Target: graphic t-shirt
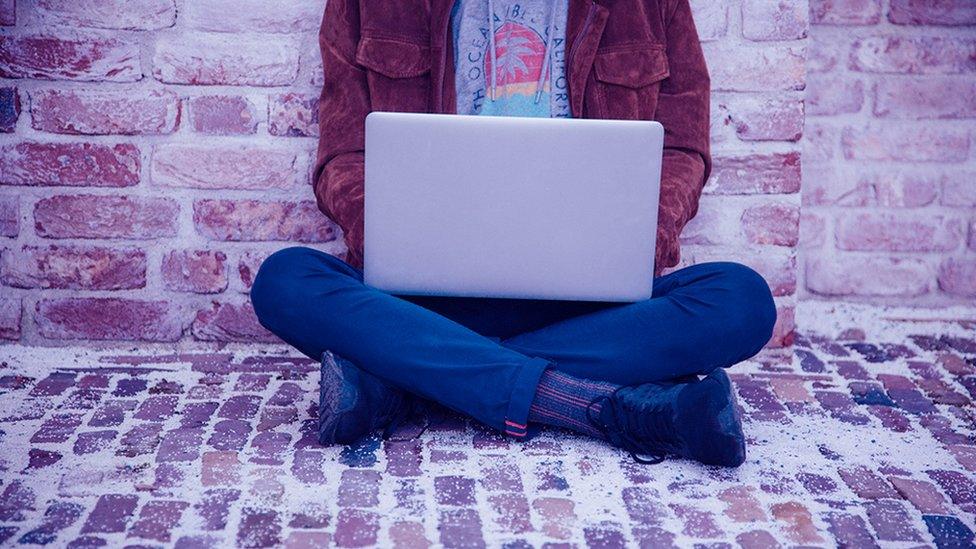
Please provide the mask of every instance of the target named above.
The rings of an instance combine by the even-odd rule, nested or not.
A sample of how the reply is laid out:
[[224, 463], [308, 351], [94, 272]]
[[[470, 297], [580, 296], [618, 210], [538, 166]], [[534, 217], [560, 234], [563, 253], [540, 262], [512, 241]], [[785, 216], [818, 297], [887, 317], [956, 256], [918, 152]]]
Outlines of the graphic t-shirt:
[[[457, 105], [458, 114], [546, 117], [571, 117], [565, 62], [566, 27], [568, 0], [494, 0], [493, 28], [488, 27], [488, 0], [460, 0], [454, 4], [453, 18]], [[552, 38], [548, 74], [542, 87], [543, 91], [537, 102], [538, 81], [544, 66], [547, 32], [551, 20]], [[496, 98], [491, 100], [491, 70], [495, 70]], [[492, 58], [489, 31], [495, 35], [495, 59]]]

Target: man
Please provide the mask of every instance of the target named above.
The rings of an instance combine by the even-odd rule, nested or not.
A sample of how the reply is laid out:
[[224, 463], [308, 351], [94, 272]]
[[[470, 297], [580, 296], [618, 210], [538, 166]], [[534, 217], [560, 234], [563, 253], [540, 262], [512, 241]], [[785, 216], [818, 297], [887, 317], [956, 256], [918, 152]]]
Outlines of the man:
[[[704, 263], [657, 277], [679, 261], [679, 231], [695, 215], [701, 190], [709, 174], [709, 79], [687, 0], [329, 0], [320, 35], [325, 74], [319, 114], [322, 135], [315, 173], [315, 192], [320, 208], [343, 228], [348, 250], [345, 261], [307, 248], [290, 248], [272, 255], [260, 269], [251, 294], [261, 324], [312, 358], [331, 350], [343, 359], [324, 361], [319, 439], [324, 443], [350, 443], [378, 428], [390, 429], [409, 412], [415, 396], [433, 400], [516, 437], [525, 437], [535, 424], [558, 426], [604, 439], [639, 455], [678, 455], [717, 465], [738, 466], [745, 458], [744, 440], [731, 386], [723, 369], [756, 354], [769, 338], [777, 315], [767, 283], [751, 269], [735, 263]], [[396, 297], [362, 284], [363, 178], [364, 119], [373, 110], [491, 115], [548, 116], [658, 120], [666, 130], [653, 298], [632, 304], [439, 297]]]

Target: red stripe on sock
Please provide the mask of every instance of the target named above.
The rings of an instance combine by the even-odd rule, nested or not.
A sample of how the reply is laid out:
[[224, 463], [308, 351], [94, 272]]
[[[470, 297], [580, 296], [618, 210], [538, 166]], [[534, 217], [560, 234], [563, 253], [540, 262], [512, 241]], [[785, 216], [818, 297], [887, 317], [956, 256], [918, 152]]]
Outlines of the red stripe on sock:
[[583, 408], [589, 406], [590, 402], [585, 400], [549, 387], [547, 387], [540, 385], [536, 392], [547, 395], [552, 398], [571, 405], [576, 405]]
[[536, 413], [541, 416], [543, 416], [560, 421], [563, 425], [568, 424], [576, 426], [579, 431], [589, 434], [598, 434], [598, 430], [594, 426], [580, 422], [571, 417], [546, 410], [537, 410]]

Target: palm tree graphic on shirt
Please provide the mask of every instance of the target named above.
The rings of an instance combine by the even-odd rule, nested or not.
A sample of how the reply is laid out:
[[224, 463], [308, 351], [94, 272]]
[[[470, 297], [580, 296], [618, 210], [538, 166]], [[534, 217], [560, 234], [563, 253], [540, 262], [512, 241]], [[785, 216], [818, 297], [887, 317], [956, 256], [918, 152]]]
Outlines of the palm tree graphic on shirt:
[[485, 56], [485, 72], [487, 76], [486, 85], [491, 86], [491, 70], [497, 70], [496, 78], [500, 96], [509, 96], [517, 93], [526, 95], [534, 93], [545, 55], [545, 42], [539, 34], [529, 27], [511, 22], [507, 22], [495, 31], [497, 67], [493, 67], [490, 54]]

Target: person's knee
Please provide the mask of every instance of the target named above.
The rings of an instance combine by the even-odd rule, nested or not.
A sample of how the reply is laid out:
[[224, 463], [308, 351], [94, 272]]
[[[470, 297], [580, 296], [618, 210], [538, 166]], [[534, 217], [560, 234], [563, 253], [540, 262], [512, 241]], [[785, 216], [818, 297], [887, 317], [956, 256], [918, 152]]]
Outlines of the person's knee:
[[762, 276], [750, 267], [738, 263], [728, 262], [721, 264], [721, 283], [728, 292], [728, 322], [732, 337], [740, 338], [743, 343], [751, 348], [759, 348], [767, 343], [772, 335], [777, 315], [774, 299], [767, 282]]
[[315, 254], [320, 253], [310, 248], [300, 247], [290, 247], [275, 252], [263, 261], [255, 277], [250, 293], [252, 305], [260, 322], [267, 327], [275, 312], [295, 299], [301, 299], [302, 287], [300, 281], [315, 265]]

